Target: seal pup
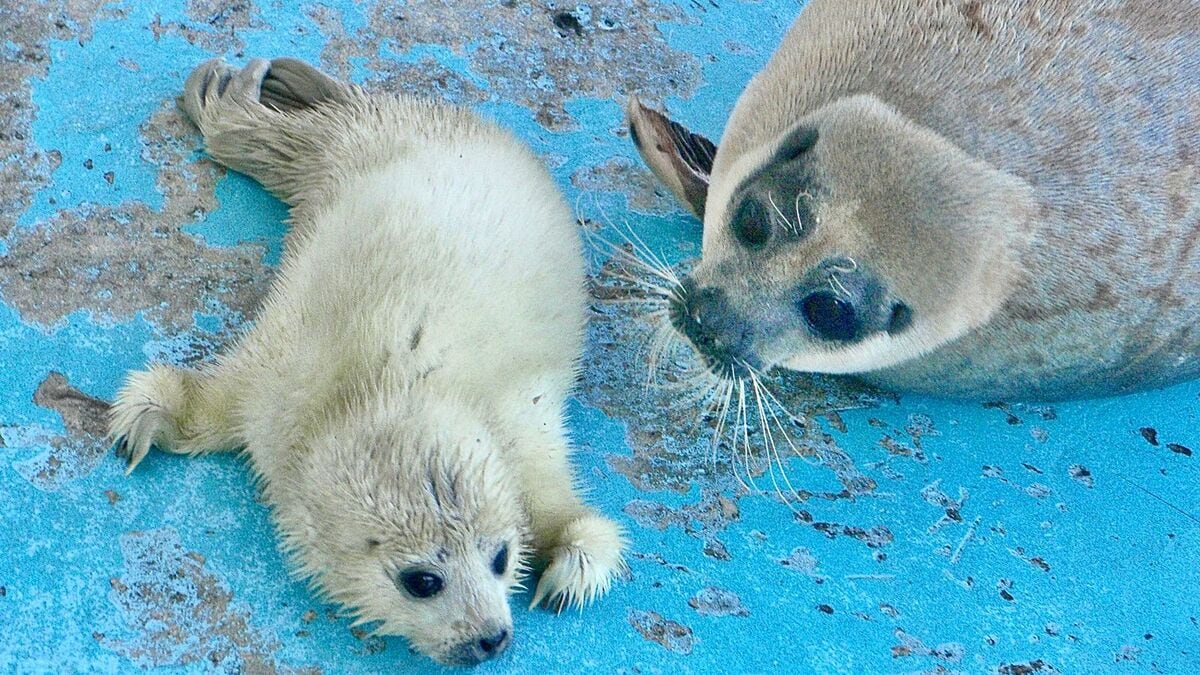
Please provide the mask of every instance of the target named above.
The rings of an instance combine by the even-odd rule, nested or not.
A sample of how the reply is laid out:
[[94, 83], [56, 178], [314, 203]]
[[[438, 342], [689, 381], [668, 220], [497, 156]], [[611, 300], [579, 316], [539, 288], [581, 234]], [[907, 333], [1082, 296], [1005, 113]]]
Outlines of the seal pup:
[[512, 135], [466, 110], [404, 96], [376, 95], [331, 79], [300, 61], [255, 59], [240, 71], [214, 59], [189, 75], [180, 105], [200, 130], [209, 156], [252, 177], [289, 205], [291, 225], [283, 263], [252, 328], [211, 366], [188, 370], [159, 365], [131, 374], [113, 405], [110, 430], [131, 472], [153, 446], [183, 455], [243, 447], [259, 479], [295, 573], [363, 622], [378, 621], [378, 633], [405, 635], [416, 650], [446, 664], [474, 664], [497, 656], [510, 642], [512, 623], [507, 597], [517, 582], [528, 550], [545, 565], [532, 602], [581, 607], [603, 593], [623, 567], [621, 529], [583, 503], [570, 468], [562, 408], [574, 381], [586, 323], [582, 246], [572, 214], [541, 161]]
[[1200, 374], [1200, 10], [1196, 1], [1165, 4], [1119, 0], [983, 2], [920, 2], [916, 0], [809, 1], [764, 69], [753, 77], [736, 103], [718, 147], [631, 98], [628, 113], [633, 139], [650, 169], [704, 222], [702, 260], [673, 293], [672, 322], [714, 371], [733, 376], [773, 367], [810, 372], [855, 374], [886, 389], [974, 399], [1059, 399], [1109, 395], [1172, 384]]

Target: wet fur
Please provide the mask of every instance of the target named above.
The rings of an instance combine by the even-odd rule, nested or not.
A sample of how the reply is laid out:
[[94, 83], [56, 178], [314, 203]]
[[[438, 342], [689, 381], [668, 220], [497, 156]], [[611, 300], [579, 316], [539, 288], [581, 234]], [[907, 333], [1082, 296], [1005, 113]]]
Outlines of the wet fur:
[[[191, 371], [159, 365], [131, 375], [113, 406], [111, 430], [132, 470], [151, 448], [189, 454], [243, 447], [262, 486], [296, 574], [363, 621], [382, 621], [379, 631], [407, 636], [416, 649], [445, 663], [472, 663], [472, 641], [512, 628], [507, 596], [517, 582], [526, 550], [545, 568], [532, 600], [558, 607], [582, 606], [604, 592], [623, 565], [620, 528], [583, 503], [572, 475], [563, 415], [582, 347], [585, 307], [581, 246], [572, 214], [540, 161], [510, 134], [462, 109], [403, 96], [374, 95], [330, 79], [300, 62], [254, 60], [240, 72], [216, 61], [203, 64], [189, 77], [181, 105], [203, 134], [207, 151], [216, 161], [255, 178], [292, 208], [284, 262], [252, 329], [212, 365]], [[393, 575], [412, 565], [433, 567], [446, 577], [446, 591], [425, 601], [407, 597]], [[506, 542], [517, 560], [499, 578], [488, 569], [493, 555]]]

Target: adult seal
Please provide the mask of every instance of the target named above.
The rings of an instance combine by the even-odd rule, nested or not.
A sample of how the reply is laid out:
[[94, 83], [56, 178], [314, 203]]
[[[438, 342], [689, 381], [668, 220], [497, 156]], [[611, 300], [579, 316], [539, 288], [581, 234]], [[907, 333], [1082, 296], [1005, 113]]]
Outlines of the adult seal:
[[629, 108], [632, 135], [647, 164], [704, 222], [702, 259], [674, 295], [671, 318], [715, 372], [735, 376], [752, 367], [855, 374], [886, 389], [977, 399], [1060, 399], [1109, 395], [1172, 384], [1200, 373], [1200, 3], [1143, 0], [1025, 1], [810, 0], [765, 68], [751, 80], [730, 116], [719, 147], [632, 99]]

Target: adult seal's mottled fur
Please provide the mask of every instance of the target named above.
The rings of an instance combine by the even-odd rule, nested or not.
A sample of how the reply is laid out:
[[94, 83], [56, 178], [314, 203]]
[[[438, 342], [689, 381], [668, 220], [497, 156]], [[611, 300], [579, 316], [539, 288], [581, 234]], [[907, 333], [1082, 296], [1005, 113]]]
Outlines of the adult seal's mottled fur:
[[810, 0], [763, 71], [753, 77], [731, 115], [718, 149], [633, 99], [629, 111], [633, 136], [650, 168], [704, 220], [703, 258], [674, 301], [673, 321], [716, 371], [777, 366], [800, 371], [855, 373], [886, 388], [958, 397], [1052, 399], [1107, 395], [1172, 384], [1200, 373], [1200, 3], [1150, 0], [1022, 1]]
[[545, 566], [532, 601], [581, 606], [605, 591], [623, 566], [620, 528], [584, 504], [574, 484], [562, 415], [583, 343], [586, 302], [581, 245], [575, 219], [539, 159], [511, 135], [465, 110], [402, 96], [373, 95], [330, 79], [298, 60], [255, 60], [239, 72], [215, 60], [201, 65], [188, 79], [181, 105], [200, 130], [212, 158], [253, 177], [290, 205], [292, 226], [282, 268], [253, 328], [214, 365], [191, 371], [160, 365], [131, 375], [112, 409], [111, 431], [132, 469], [152, 447], [188, 454], [243, 447], [262, 483], [281, 538], [300, 576], [362, 621], [378, 621], [378, 632], [405, 635], [417, 650], [447, 664], [474, 664], [500, 654], [510, 642], [512, 622], [507, 600], [529, 549]]

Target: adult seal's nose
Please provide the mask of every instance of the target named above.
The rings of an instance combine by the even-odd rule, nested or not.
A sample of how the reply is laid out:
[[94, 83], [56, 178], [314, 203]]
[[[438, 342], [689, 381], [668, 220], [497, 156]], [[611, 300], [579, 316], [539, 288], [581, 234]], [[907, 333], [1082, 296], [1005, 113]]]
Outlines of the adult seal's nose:
[[670, 313], [673, 326], [688, 339], [710, 364], [722, 369], [742, 365], [756, 366], [756, 360], [752, 353], [753, 336], [749, 324], [733, 309], [724, 290], [716, 287], [698, 288], [693, 280], [689, 278], [684, 283], [679, 298], [672, 302]]

